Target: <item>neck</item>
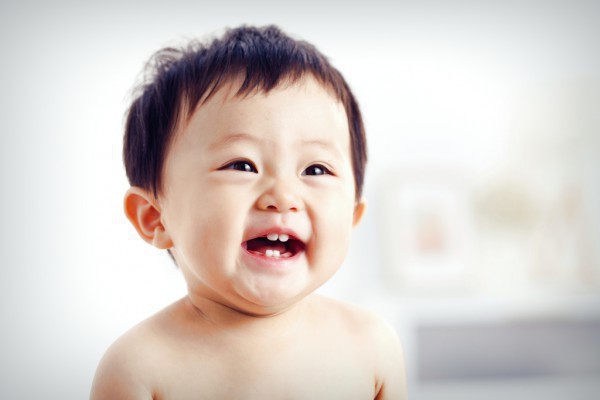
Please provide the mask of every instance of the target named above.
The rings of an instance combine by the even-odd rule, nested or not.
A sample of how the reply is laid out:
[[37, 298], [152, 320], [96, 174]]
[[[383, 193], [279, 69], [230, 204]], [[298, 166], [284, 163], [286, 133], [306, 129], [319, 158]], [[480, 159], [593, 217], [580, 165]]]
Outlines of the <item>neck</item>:
[[279, 309], [265, 309], [258, 313], [236, 308], [222, 301], [201, 296], [194, 296], [190, 294], [187, 298], [187, 302], [196, 316], [208, 322], [221, 330], [237, 336], [258, 336], [272, 339], [292, 335], [299, 329], [305, 315], [308, 311], [309, 296], [289, 306]]

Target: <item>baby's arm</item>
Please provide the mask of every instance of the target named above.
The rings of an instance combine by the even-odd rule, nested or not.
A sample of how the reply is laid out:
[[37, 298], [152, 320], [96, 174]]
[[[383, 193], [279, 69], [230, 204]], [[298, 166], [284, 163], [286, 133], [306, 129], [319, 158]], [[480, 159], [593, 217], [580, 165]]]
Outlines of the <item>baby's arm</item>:
[[382, 322], [376, 325], [374, 334], [376, 346], [378, 367], [378, 391], [375, 400], [403, 400], [407, 399], [406, 386], [406, 376], [403, 353], [398, 336], [393, 328]]
[[117, 400], [121, 399], [136, 400], [152, 400], [153, 396], [147, 385], [144, 383], [143, 374], [143, 366], [139, 364], [140, 357], [132, 347], [127, 345], [127, 341], [119, 340], [112, 345], [106, 353], [98, 366], [92, 387], [90, 400]]

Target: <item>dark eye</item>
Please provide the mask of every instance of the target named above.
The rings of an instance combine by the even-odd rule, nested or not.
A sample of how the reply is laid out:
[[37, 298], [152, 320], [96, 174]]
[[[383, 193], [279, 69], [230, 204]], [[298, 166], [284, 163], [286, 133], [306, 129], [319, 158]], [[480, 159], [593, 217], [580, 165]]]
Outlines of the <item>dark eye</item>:
[[318, 164], [315, 164], [310, 166], [303, 171], [302, 175], [314, 176], [327, 174], [331, 175], [331, 173], [327, 168], [322, 165]]
[[258, 172], [254, 165], [248, 161], [239, 160], [230, 163], [222, 167], [221, 170], [227, 170], [227, 169], [245, 172], [251, 172], [256, 173]]

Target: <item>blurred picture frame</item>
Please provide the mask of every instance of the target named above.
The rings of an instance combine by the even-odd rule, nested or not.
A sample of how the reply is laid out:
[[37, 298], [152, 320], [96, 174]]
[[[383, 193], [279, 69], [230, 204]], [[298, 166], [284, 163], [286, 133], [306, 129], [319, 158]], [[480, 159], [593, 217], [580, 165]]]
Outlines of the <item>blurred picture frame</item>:
[[452, 292], [461, 293], [473, 286], [473, 246], [469, 245], [474, 241], [472, 209], [469, 185], [467, 180], [458, 172], [450, 170], [437, 170], [405, 171], [395, 172], [384, 178], [386, 184], [380, 192], [381, 198], [378, 218], [384, 280], [388, 288], [396, 293], [408, 295], [415, 295]]

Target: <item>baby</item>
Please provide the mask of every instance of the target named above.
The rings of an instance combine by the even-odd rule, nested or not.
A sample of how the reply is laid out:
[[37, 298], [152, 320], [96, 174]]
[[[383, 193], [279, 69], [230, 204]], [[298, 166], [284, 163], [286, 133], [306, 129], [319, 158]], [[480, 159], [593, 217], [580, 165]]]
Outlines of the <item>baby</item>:
[[124, 199], [126, 215], [141, 237], [159, 249], [167, 249], [185, 277], [188, 295], [133, 328], [110, 347], [97, 368], [91, 399], [242, 399], [246, 400], [405, 399], [405, 383], [402, 351], [395, 332], [374, 315], [357, 308], [313, 293], [338, 270], [347, 252], [353, 227], [361, 220], [365, 206], [361, 196], [367, 149], [359, 107], [341, 74], [310, 44], [289, 38], [276, 27], [243, 27], [231, 30], [208, 45], [193, 43], [183, 49], [163, 49], [153, 57], [151, 76], [129, 109], [124, 140], [125, 165], [131, 186]]

